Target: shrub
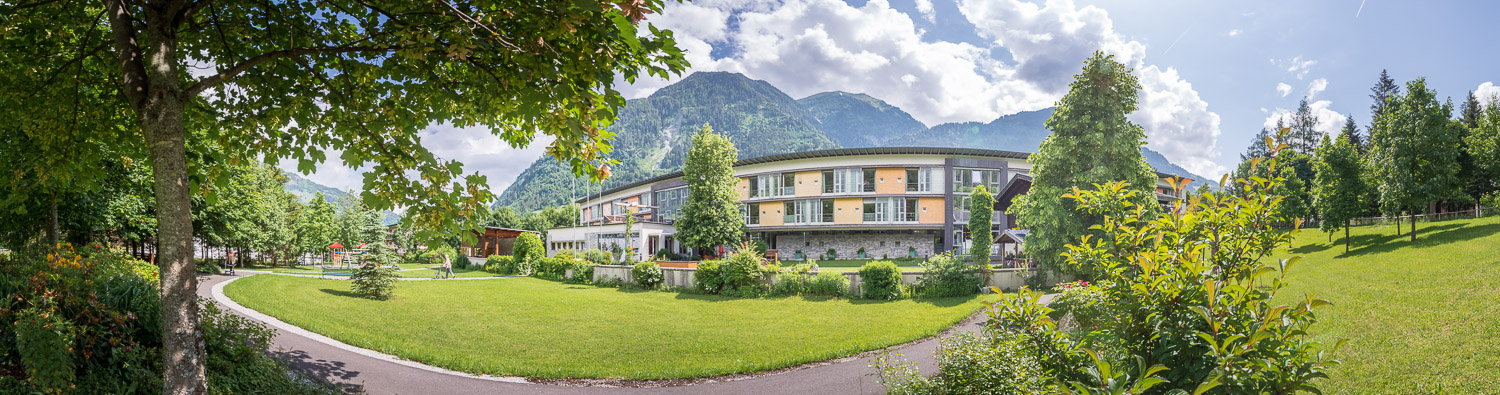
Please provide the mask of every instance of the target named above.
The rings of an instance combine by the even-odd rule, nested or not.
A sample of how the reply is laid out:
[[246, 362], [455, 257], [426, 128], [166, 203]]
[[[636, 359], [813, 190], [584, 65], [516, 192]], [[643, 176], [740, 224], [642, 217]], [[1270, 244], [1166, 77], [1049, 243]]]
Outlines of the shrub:
[[196, 259], [196, 272], [204, 274], [222, 274], [222, 269], [215, 260], [200, 259]]
[[722, 261], [716, 260], [707, 260], [699, 263], [694, 273], [694, 287], [699, 291], [710, 294], [718, 294], [723, 287]]
[[585, 258], [586, 260], [595, 264], [609, 264], [611, 262], [607, 255], [604, 251], [597, 249], [590, 249], [585, 252]]
[[204, 300], [200, 305], [200, 314], [208, 357], [206, 363], [210, 393], [275, 393], [286, 394], [339, 393], [338, 389], [330, 384], [291, 370], [287, 364], [268, 357], [266, 353], [277, 332], [263, 324], [222, 310], [212, 301]]
[[979, 267], [967, 264], [964, 260], [949, 253], [945, 253], [934, 257], [921, 264], [925, 273], [913, 286], [915, 293], [925, 297], [947, 297], [968, 295], [977, 293], [983, 281], [978, 273]]
[[727, 255], [721, 262], [721, 269], [720, 276], [722, 283], [721, 294], [728, 292], [732, 295], [756, 294], [765, 289], [765, 274], [760, 256], [751, 248], [747, 245], [742, 245], [742, 247], [734, 252]]
[[546, 252], [538, 234], [530, 232], [526, 232], [517, 237], [515, 241], [512, 256], [516, 257], [517, 260], [532, 261], [546, 256]]
[[1059, 324], [1067, 331], [1090, 331], [1100, 328], [1107, 320], [1111, 320], [1116, 313], [1107, 302], [1104, 290], [1109, 285], [1095, 285], [1082, 280], [1073, 282], [1057, 284], [1053, 289], [1057, 294], [1049, 305], [1056, 310], [1054, 315], [1068, 325]]
[[544, 257], [536, 260], [534, 268], [535, 274], [554, 278], [561, 279], [565, 272], [569, 267], [571, 261], [557, 258]]
[[997, 336], [965, 332], [942, 338], [936, 357], [938, 371], [930, 376], [919, 375], [915, 362], [902, 362], [897, 354], [881, 354], [872, 365], [878, 372], [878, 381], [887, 387], [888, 394], [974, 394], [997, 395], [1059, 393], [1045, 378], [1038, 362], [1022, 339], [1012, 336]]
[[654, 289], [658, 287], [663, 283], [664, 275], [662, 270], [659, 265], [654, 262], [637, 262], [631, 270], [632, 277], [635, 283], [643, 288]]
[[[1121, 182], [1075, 191], [1064, 198], [1075, 201], [1079, 210], [1102, 219], [1099, 236], [1082, 245], [1069, 245], [1064, 260], [1083, 272], [1098, 273], [1103, 306], [1118, 311], [1118, 320], [1103, 320], [1096, 329], [1086, 328], [1070, 333], [1058, 328], [1049, 315], [1053, 309], [1036, 303], [1041, 295], [1027, 291], [1019, 295], [1006, 295], [989, 310], [988, 330], [1026, 338], [1047, 379], [1079, 388], [1150, 386], [1153, 393], [1192, 392], [1218, 385], [1235, 393], [1317, 393], [1316, 378], [1327, 377], [1328, 367], [1338, 362], [1324, 358], [1322, 346], [1308, 338], [1316, 322], [1315, 309], [1330, 303], [1310, 296], [1276, 297], [1288, 283], [1288, 271], [1300, 258], [1267, 259], [1278, 251], [1289, 247], [1297, 231], [1276, 229], [1278, 204], [1284, 197], [1272, 194], [1280, 180], [1259, 178], [1237, 180], [1238, 194], [1207, 194], [1189, 204], [1181, 202], [1165, 213], [1135, 205], [1142, 193]], [[1149, 370], [1140, 361], [1135, 369], [1094, 368], [1111, 363], [1149, 360], [1160, 365]], [[1276, 170], [1276, 149], [1272, 150], [1273, 159], [1253, 165]]]
[[35, 387], [59, 392], [72, 386], [74, 379], [74, 364], [71, 353], [77, 330], [71, 323], [55, 312], [44, 310], [38, 306], [19, 311], [16, 316], [15, 333], [16, 347], [29, 382]]
[[781, 296], [798, 295], [806, 292], [809, 281], [809, 275], [804, 273], [785, 273], [778, 276], [777, 281], [770, 286], [769, 294]]
[[577, 252], [571, 249], [564, 249], [554, 253], [552, 257], [556, 258], [568, 260], [578, 260], [582, 259]]
[[656, 252], [654, 256], [662, 260], [673, 260], [676, 258], [676, 254], [672, 253], [669, 249], [665, 248], [661, 248]]
[[513, 259], [512, 256], [504, 255], [491, 255], [486, 258], [486, 263], [483, 269], [487, 272], [503, 275], [511, 274], [507, 271], [513, 269], [512, 263]]
[[837, 253], [835, 249], [833, 249], [829, 248], [826, 253], [826, 258], [829, 260], [833, 260], [837, 259]]
[[355, 294], [366, 298], [378, 300], [386, 300], [393, 296], [397, 281], [400, 277], [395, 268], [385, 265], [367, 264], [356, 269], [351, 279], [351, 291]]
[[758, 256], [762, 257], [766, 256], [769, 250], [769, 246], [765, 241], [761, 240], [755, 240], [749, 245]]
[[471, 262], [466, 254], [457, 254], [456, 258], [452, 260], [452, 266], [457, 269], [470, 269]]
[[858, 271], [861, 278], [861, 298], [891, 300], [902, 297], [902, 276], [900, 270], [894, 263], [887, 261], [873, 261], [863, 265]]
[[572, 260], [567, 262], [568, 270], [572, 270], [573, 275], [565, 279], [565, 283], [586, 284], [592, 281], [594, 269], [594, 264], [582, 261]]
[[822, 272], [813, 277], [807, 286], [805, 293], [820, 296], [831, 296], [838, 297], [848, 294], [850, 282], [847, 277], [843, 273], [828, 271], [830, 272]]

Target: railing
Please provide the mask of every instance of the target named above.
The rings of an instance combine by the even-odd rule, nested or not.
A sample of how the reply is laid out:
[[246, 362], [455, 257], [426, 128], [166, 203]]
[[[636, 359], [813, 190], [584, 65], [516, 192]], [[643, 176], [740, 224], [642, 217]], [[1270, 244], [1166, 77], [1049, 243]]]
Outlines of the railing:
[[1420, 221], [1432, 222], [1464, 218], [1478, 218], [1493, 215], [1500, 214], [1500, 207], [1491, 207], [1489, 208], [1478, 208], [1467, 210], [1430, 214], [1384, 217], [1372, 217], [1358, 218], [1350, 220], [1350, 226], [1360, 226], [1377, 224], [1390, 223], [1400, 220], [1405, 221], [1410, 221], [1414, 219]]

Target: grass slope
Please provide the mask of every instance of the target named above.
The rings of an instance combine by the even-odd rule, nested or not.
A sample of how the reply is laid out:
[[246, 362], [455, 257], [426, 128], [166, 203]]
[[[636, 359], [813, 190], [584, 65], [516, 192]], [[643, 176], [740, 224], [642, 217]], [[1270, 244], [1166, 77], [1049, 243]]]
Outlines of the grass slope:
[[226, 293], [237, 302], [297, 326], [352, 344], [437, 366], [473, 373], [553, 378], [602, 378], [653, 379], [703, 377], [768, 370], [845, 356], [934, 335], [975, 312], [989, 296], [913, 301], [871, 301], [836, 299], [782, 298], [748, 299], [567, 285], [533, 278], [443, 282], [402, 282], [393, 301], [372, 301], [351, 296], [347, 282], [282, 276], [253, 276], [226, 285]]
[[1289, 274], [1291, 285], [1279, 296], [1286, 301], [1308, 294], [1334, 302], [1334, 306], [1318, 310], [1320, 322], [1313, 329], [1314, 338], [1330, 346], [1343, 338], [1349, 342], [1331, 354], [1344, 363], [1330, 371], [1331, 378], [1320, 384], [1328, 394], [1494, 393], [1500, 374], [1500, 323], [1494, 313], [1500, 310], [1500, 216], [1473, 220], [1459, 220], [1418, 224], [1418, 241], [1409, 241], [1409, 222], [1399, 237], [1391, 226], [1353, 228], [1353, 250], [1345, 254], [1340, 231], [1330, 245], [1326, 234], [1313, 230], [1300, 232], [1291, 252], [1305, 257]]

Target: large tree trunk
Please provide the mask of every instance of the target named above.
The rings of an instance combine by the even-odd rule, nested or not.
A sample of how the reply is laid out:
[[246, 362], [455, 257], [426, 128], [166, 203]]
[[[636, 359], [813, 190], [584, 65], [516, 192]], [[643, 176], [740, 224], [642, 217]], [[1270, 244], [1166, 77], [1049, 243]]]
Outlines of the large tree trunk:
[[1402, 229], [1401, 220], [1400, 222], [1401, 217], [1400, 213], [1397, 213], [1396, 220], [1396, 227], [1397, 235], [1400, 236], [1402, 235]]
[[1415, 207], [1413, 207], [1413, 213], [1412, 217], [1410, 221], [1411, 227], [1410, 236], [1410, 240], [1414, 242], [1416, 241], [1417, 233], [1417, 218], [1415, 212]]
[[121, 91], [135, 112], [152, 166], [158, 225], [156, 240], [161, 283], [161, 327], [164, 359], [163, 394], [207, 394], [205, 369], [206, 355], [203, 333], [200, 329], [191, 214], [190, 188], [185, 153], [184, 108], [188, 100], [181, 84], [183, 76], [179, 68], [180, 58], [176, 52], [176, 30], [184, 1], [149, 4], [139, 8], [145, 15], [132, 15], [124, 0], [106, 0], [106, 11], [112, 33], [113, 44], [121, 69]]
[[1347, 254], [1350, 250], [1350, 237], [1349, 232], [1350, 220], [1346, 219], [1344, 228], [1345, 232], [1346, 252]]

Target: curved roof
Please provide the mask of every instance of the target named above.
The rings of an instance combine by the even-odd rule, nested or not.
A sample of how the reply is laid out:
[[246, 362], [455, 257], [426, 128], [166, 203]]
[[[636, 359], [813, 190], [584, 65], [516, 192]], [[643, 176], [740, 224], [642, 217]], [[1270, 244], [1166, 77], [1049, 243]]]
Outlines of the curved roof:
[[[779, 154], [743, 159], [734, 163], [734, 167], [783, 161], [848, 156], [879, 155], [901, 155], [906, 154], [931, 155], [971, 156], [1016, 159], [1027, 159], [1031, 153], [1013, 151], [967, 148], [943, 147], [869, 147], [867, 148], [844, 148]], [[574, 203], [582, 203], [589, 200], [623, 191], [629, 189], [682, 177], [682, 170], [618, 186], [596, 194], [591, 194], [578, 199]], [[1175, 176], [1172, 174], [1157, 172], [1159, 176]]]

